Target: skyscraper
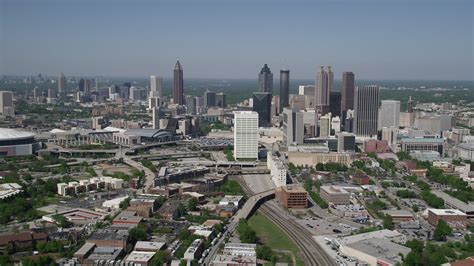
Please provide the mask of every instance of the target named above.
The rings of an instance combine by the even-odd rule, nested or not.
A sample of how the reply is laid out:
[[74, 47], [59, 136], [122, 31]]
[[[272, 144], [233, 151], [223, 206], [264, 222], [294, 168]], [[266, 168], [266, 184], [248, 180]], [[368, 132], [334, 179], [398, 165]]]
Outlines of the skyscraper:
[[341, 116], [341, 92], [335, 91], [331, 91], [330, 94], [330, 107], [329, 109], [332, 115], [335, 116]]
[[343, 119], [347, 118], [346, 117], [346, 111], [349, 109], [353, 110], [354, 108], [354, 94], [355, 84], [354, 77], [355, 77], [353, 72], [343, 72], [342, 79], [341, 101], [341, 110], [343, 115]]
[[207, 89], [204, 93], [204, 106], [207, 107], [215, 107], [216, 105], [216, 93], [208, 90]]
[[254, 92], [253, 95], [253, 111], [257, 112], [259, 116], [258, 126], [261, 127], [270, 127], [271, 125], [271, 105], [272, 97], [271, 93], [267, 92]]
[[226, 94], [222, 92], [216, 94], [216, 106], [220, 108], [226, 108], [227, 106], [226, 98]]
[[303, 144], [304, 138], [304, 113], [299, 110], [291, 108], [283, 108], [283, 126], [284, 142], [287, 147], [294, 144]]
[[90, 97], [91, 91], [91, 80], [87, 79], [86, 79], [84, 83], [84, 96], [87, 97], [85, 98]]
[[162, 79], [160, 76], [156, 76], [152, 75], [151, 77], [150, 75], [150, 97], [159, 97], [161, 100], [162, 98]]
[[58, 78], [58, 93], [60, 98], [64, 98], [65, 96], [65, 81], [66, 83], [65, 77], [63, 73], [61, 73]]
[[282, 69], [284, 70], [280, 70], [280, 110], [281, 110], [286, 107], [289, 107], [289, 78], [290, 73], [289, 70], [288, 70]]
[[173, 99], [175, 104], [182, 105], [184, 104], [184, 94], [183, 96], [184, 90], [183, 73], [183, 69], [178, 59], [177, 61], [174, 69], [174, 73], [173, 94]]
[[259, 79], [259, 91], [262, 92], [268, 92], [273, 93], [273, 75], [270, 69], [267, 64], [264, 64], [264, 65], [261, 70], [258, 77]]
[[33, 92], [33, 99], [36, 103], [38, 101], [39, 97], [39, 89], [38, 87], [34, 87]]
[[359, 136], [372, 136], [377, 135], [377, 131], [379, 96], [379, 86], [373, 86], [356, 87], [355, 91], [354, 108], [354, 133]]
[[14, 116], [15, 112], [14, 113], [13, 96], [13, 92], [9, 91], [0, 91], [0, 114], [4, 115], [5, 116]]
[[255, 112], [251, 111], [234, 111], [234, 150], [233, 154], [235, 159], [258, 159], [258, 126], [259, 114]]
[[333, 74], [331, 67], [327, 67], [327, 72], [322, 65], [319, 71], [316, 76], [315, 93], [315, 103], [316, 107], [320, 113], [324, 115], [329, 111], [330, 97], [330, 93], [333, 88], [333, 83], [334, 79]]
[[196, 102], [194, 96], [190, 95], [186, 95], [185, 98], [186, 109], [188, 114], [196, 115]]
[[331, 130], [331, 116], [329, 113], [325, 115], [321, 117], [320, 116], [319, 127], [319, 137], [324, 138], [326, 138], [330, 136]]
[[81, 78], [78, 83], [79, 91], [84, 91], [84, 86], [85, 80], [82, 78]]
[[390, 100], [382, 100], [381, 103], [379, 118], [379, 124], [378, 129], [382, 129], [384, 127], [393, 127], [397, 128], [399, 127], [400, 115], [400, 101]]

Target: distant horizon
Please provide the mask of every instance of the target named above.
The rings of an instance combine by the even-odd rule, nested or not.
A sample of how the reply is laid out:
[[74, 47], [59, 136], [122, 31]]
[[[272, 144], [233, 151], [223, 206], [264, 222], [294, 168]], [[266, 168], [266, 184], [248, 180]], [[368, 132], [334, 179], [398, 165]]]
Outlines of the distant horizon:
[[111, 1], [73, 0], [69, 1], [51, 0], [0, 0], [0, 74], [28, 75], [40, 70], [46, 73], [74, 73], [78, 76], [137, 77], [158, 74], [169, 78], [178, 57], [188, 78], [249, 79], [255, 78], [265, 62], [277, 77], [280, 69], [291, 69], [290, 77], [296, 79], [313, 79], [320, 65], [332, 66], [337, 78], [345, 71], [351, 71], [367, 80], [474, 80], [473, 27], [473, 0], [415, 0], [409, 1], [339, 0], [251, 1], [185, 0], [173, 1], [125, 0]]

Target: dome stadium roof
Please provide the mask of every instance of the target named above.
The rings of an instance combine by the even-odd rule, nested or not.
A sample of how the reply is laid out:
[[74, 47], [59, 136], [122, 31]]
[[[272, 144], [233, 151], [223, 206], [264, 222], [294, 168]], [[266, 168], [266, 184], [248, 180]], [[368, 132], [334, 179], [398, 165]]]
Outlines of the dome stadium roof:
[[4, 140], [19, 139], [29, 138], [34, 137], [34, 134], [30, 133], [31, 132], [19, 131], [14, 129], [6, 128], [0, 128], [0, 140]]

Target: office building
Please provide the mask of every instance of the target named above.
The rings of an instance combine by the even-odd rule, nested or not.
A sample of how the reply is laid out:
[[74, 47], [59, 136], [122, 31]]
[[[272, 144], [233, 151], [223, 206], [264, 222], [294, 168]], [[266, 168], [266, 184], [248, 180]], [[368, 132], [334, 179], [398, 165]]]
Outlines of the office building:
[[338, 133], [337, 135], [336, 133], [337, 141], [337, 152], [341, 153], [346, 152], [355, 152], [356, 145], [355, 140], [355, 136], [354, 134], [346, 133]]
[[155, 107], [159, 107], [160, 105], [160, 98], [158, 97], [149, 97], [148, 102], [148, 107], [150, 110]]
[[13, 92], [9, 91], [0, 91], [0, 114], [4, 115], [5, 116], [14, 116], [15, 112], [14, 113], [13, 96]]
[[160, 108], [155, 106], [155, 107], [152, 108], [152, 125], [153, 129], [160, 129], [160, 118], [161, 120], [160, 112]]
[[341, 110], [341, 92], [335, 91], [331, 91], [330, 94], [330, 98], [329, 109], [330, 113], [334, 116], [340, 116], [342, 115]]
[[84, 96], [86, 97], [90, 97], [91, 93], [91, 81], [90, 79], [86, 79], [84, 83]]
[[174, 76], [173, 85], [173, 100], [175, 104], [182, 105], [184, 104], [184, 94], [183, 96], [184, 91], [183, 70], [183, 69], [178, 59], [177, 61], [174, 69], [174, 73], [173, 78]]
[[452, 228], [456, 230], [461, 230], [466, 228], [468, 224], [467, 215], [464, 213], [456, 209], [428, 209], [428, 220], [429, 224], [436, 227], [440, 219], [444, 221]]
[[444, 147], [444, 140], [440, 138], [402, 138], [400, 141], [401, 152], [402, 151], [410, 153], [412, 151], [435, 151], [439, 153], [441, 155], [443, 155]]
[[205, 114], [204, 99], [202, 96], [197, 96], [195, 97], [194, 98], [194, 103], [195, 109], [197, 114], [202, 114], [204, 112]]
[[163, 97], [162, 94], [162, 89], [163, 91], [162, 84], [162, 77], [153, 75], [151, 76], [150, 77], [150, 91], [149, 96], [152, 97], [157, 97], [161, 99]]
[[466, 203], [456, 198], [455, 198], [444, 192], [436, 190], [433, 190], [432, 193], [438, 197], [444, 200], [444, 204], [446, 208], [454, 209], [458, 210], [462, 212], [468, 216], [468, 218], [474, 218], [474, 203], [470, 202]]
[[195, 115], [196, 113], [196, 104], [195, 97], [191, 95], [186, 95], [185, 98], [186, 112], [189, 114]]
[[203, 97], [204, 99], [204, 106], [207, 107], [215, 107], [216, 105], [216, 93], [208, 90], [206, 90]]
[[216, 93], [215, 98], [216, 106], [220, 108], [226, 108], [227, 106], [226, 98], [226, 94], [222, 92], [218, 93]]
[[379, 86], [365, 86], [363, 87], [358, 87], [355, 89], [354, 112], [354, 131], [357, 136], [365, 136], [363, 137], [375, 136], [377, 135], [377, 131], [379, 95]]
[[281, 112], [282, 112], [282, 108], [280, 106], [280, 97], [277, 95], [272, 97], [271, 108], [271, 116], [272, 118], [277, 115]]
[[[331, 134], [336, 134], [340, 132], [341, 130], [341, 122], [339, 116], [335, 116], [337, 117], [333, 117], [331, 121]], [[335, 133], [332, 133], [333, 132]]]
[[349, 109], [345, 113], [346, 118], [344, 119], [343, 128], [345, 132], [349, 132], [351, 133], [355, 131], [353, 131], [354, 117], [354, 111]]
[[455, 118], [450, 114], [425, 114], [419, 116], [415, 118], [414, 125], [416, 128], [427, 131], [431, 133], [440, 134], [444, 131], [451, 130], [455, 123]]
[[387, 142], [390, 147], [392, 147], [397, 143], [397, 137], [399, 129], [394, 127], [383, 127], [382, 130], [382, 140], [388, 141]]
[[458, 154], [461, 159], [465, 160], [474, 161], [474, 143], [462, 143], [458, 145]]
[[324, 138], [326, 138], [330, 136], [331, 130], [331, 114], [329, 113], [327, 114], [322, 116], [319, 120], [319, 137]]
[[352, 163], [353, 159], [352, 158], [351, 153], [340, 153], [324, 151], [325, 152], [288, 152], [288, 160], [296, 166], [301, 166], [305, 167], [317, 165], [319, 162], [324, 164], [329, 162], [334, 163], [339, 163], [348, 166]]
[[283, 108], [283, 126], [284, 142], [287, 147], [291, 145], [297, 144], [303, 144], [304, 138], [304, 113], [298, 110], [290, 108]]
[[65, 87], [66, 79], [63, 73], [61, 73], [58, 78], [58, 91], [60, 99], [65, 97]]
[[258, 76], [259, 90], [261, 92], [268, 92], [272, 94], [273, 92], [273, 75], [270, 69], [267, 64], [264, 64]]
[[275, 197], [278, 202], [285, 208], [298, 209], [302, 209], [307, 208], [307, 201], [308, 193], [303, 187], [293, 186], [280, 186], [275, 189]]
[[315, 93], [315, 105], [319, 112], [323, 115], [329, 112], [330, 96], [331, 90], [332, 92], [334, 79], [333, 74], [331, 67], [327, 67], [327, 72], [322, 65], [319, 71], [316, 76]]
[[315, 96], [315, 86], [313, 85], [300, 85], [298, 89], [299, 95]]
[[413, 108], [413, 101], [411, 96], [409, 96], [409, 99], [407, 103], [407, 112], [409, 113], [413, 113], [414, 109]]
[[254, 92], [253, 95], [253, 105], [252, 110], [258, 113], [259, 117], [258, 126], [261, 127], [270, 127], [271, 125], [271, 103], [272, 97], [271, 93], [265, 92]]
[[252, 111], [234, 111], [234, 158], [238, 160], [239, 159], [258, 159], [258, 129], [259, 113]]
[[400, 117], [400, 101], [390, 100], [382, 100], [381, 102], [379, 118], [378, 129], [382, 129], [384, 127], [393, 127], [397, 128], [399, 127]]
[[343, 188], [338, 186], [334, 186], [330, 185], [331, 186], [321, 186], [320, 189], [320, 194], [321, 198], [325, 200], [326, 202], [331, 203], [337, 205], [343, 205], [350, 204], [350, 193]]
[[33, 99], [36, 103], [38, 101], [40, 96], [39, 92], [39, 88], [38, 87], [34, 87], [33, 90]]
[[280, 110], [282, 110], [282, 108], [289, 107], [289, 82], [290, 74], [289, 70], [280, 70]]
[[343, 72], [342, 79], [341, 100], [341, 105], [342, 117], [343, 121], [346, 117], [346, 113], [348, 109], [353, 110], [354, 108], [354, 98], [355, 88], [354, 73], [352, 72]]

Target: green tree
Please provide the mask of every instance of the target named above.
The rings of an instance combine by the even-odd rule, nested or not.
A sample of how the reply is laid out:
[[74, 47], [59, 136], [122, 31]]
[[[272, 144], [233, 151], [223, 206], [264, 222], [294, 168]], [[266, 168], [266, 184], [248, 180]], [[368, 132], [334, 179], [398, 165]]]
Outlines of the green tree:
[[388, 215], [384, 215], [383, 220], [383, 226], [386, 230], [387, 229], [393, 230], [395, 226], [394, 225], [392, 216]]
[[129, 236], [132, 242], [141, 241], [147, 240], [147, 234], [146, 229], [140, 226], [138, 226], [138, 227], [130, 229], [129, 232]]
[[189, 211], [194, 211], [196, 210], [199, 203], [197, 199], [198, 198], [192, 197], [191, 197], [188, 202], [187, 206]]
[[435, 230], [433, 234], [433, 238], [437, 241], [446, 241], [446, 237], [452, 234], [453, 231], [451, 227], [443, 220], [439, 220]]
[[256, 249], [257, 258], [260, 259], [267, 260], [265, 261], [270, 261], [271, 259], [274, 254], [271, 248], [265, 245], [258, 245]]
[[169, 254], [166, 252], [161, 250], [157, 252], [156, 251], [155, 255], [152, 260], [151, 263], [152, 266], [161, 266], [166, 263], [169, 262], [170, 258]]

